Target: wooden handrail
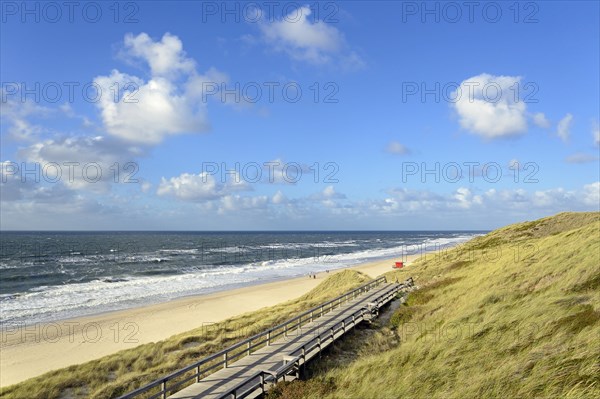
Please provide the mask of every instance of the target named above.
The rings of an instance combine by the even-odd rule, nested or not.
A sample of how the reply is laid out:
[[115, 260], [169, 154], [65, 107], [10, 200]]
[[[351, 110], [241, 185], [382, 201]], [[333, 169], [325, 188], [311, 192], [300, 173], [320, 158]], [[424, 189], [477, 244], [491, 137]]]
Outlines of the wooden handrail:
[[[265, 386], [267, 379], [264, 378], [265, 375], [269, 377], [276, 383], [280, 377], [288, 374], [291, 369], [295, 366], [300, 366], [300, 361], [306, 362], [305, 354], [311, 351], [316, 347], [319, 347], [319, 351], [322, 350], [321, 344], [328, 341], [320, 339], [324, 335], [331, 339], [331, 343], [335, 340], [335, 336], [339, 331], [343, 331], [342, 335], [346, 333], [345, 322], [349, 319], [354, 321], [357, 315], [362, 318], [368, 311], [364, 308], [360, 308], [351, 315], [331, 327], [330, 331], [321, 333], [303, 346], [301, 355], [295, 357], [290, 361], [274, 371], [264, 370], [259, 371], [251, 375], [228, 390], [220, 395], [221, 398], [230, 397], [236, 399], [241, 399], [252, 393], [261, 386], [263, 393], [265, 390]], [[403, 284], [399, 284], [395, 289], [378, 296], [373, 300], [378, 303], [382, 298], [394, 296], [400, 290], [407, 287]], [[240, 395], [236, 392], [241, 388], [247, 386], [253, 379], [261, 378], [260, 382], [246, 388], [246, 391]], [[318, 341], [317, 344], [310, 346], [314, 341]], [[339, 324], [343, 326], [339, 328], [336, 328]], [[358, 323], [354, 322], [352, 328]]]
[[[333, 310], [333, 303], [338, 301], [338, 306], [348, 301], [350, 297], [354, 298], [356, 293], [365, 292], [387, 281], [384, 275], [333, 299], [312, 308], [286, 321], [243, 340], [220, 351], [182, 368], [126, 394], [119, 397], [118, 399], [132, 399], [160, 385], [162, 390], [151, 398], [165, 397], [174, 387], [168, 387], [166, 383], [196, 368], [196, 373], [185, 380], [188, 381], [194, 378], [198, 378], [201, 374], [213, 369], [226, 367], [228, 360], [240, 357], [243, 354], [250, 354], [253, 348], [264, 343], [268, 344], [275, 338], [284, 334], [283, 332], [272, 334], [277, 330], [282, 329], [308, 315], [312, 316], [307, 320], [311, 321]], [[202, 371], [201, 366], [219, 358], [223, 360]], [[229, 353], [243, 346], [249, 344], [245, 351], [229, 356]], [[253, 345], [252, 341], [264, 337], [268, 338]], [[329, 306], [328, 312], [324, 309]], [[176, 383], [176, 387], [182, 384]], [[300, 327], [300, 322], [296, 325]], [[319, 313], [315, 314], [318, 309]]]

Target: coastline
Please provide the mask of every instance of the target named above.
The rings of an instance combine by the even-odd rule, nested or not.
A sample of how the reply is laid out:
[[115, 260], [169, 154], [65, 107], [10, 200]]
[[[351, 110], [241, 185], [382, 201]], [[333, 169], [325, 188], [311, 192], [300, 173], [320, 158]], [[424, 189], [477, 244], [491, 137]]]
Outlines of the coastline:
[[[329, 275], [348, 269], [360, 271], [374, 278], [390, 270], [395, 257], [319, 273], [315, 280], [306, 276], [282, 280], [200, 295], [184, 297], [160, 303], [46, 323], [40, 323], [3, 331], [0, 346], [0, 387], [11, 385], [56, 369], [82, 363], [140, 345], [165, 339], [173, 335], [218, 322], [237, 315], [253, 311], [297, 298], [313, 289]], [[425, 254], [404, 255], [406, 265]]]

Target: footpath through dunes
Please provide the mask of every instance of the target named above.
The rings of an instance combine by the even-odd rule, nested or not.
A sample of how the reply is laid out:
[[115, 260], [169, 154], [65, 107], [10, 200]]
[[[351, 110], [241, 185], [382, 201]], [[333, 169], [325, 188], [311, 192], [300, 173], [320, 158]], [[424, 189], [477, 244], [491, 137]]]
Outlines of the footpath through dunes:
[[199, 327], [184, 333], [175, 335], [165, 340], [142, 345], [91, 361], [46, 373], [42, 375], [11, 386], [0, 388], [0, 398], [22, 398], [45, 399], [114, 398], [131, 391], [179, 369], [185, 365], [219, 351], [268, 328], [279, 324], [317, 305], [339, 296], [372, 280], [367, 274], [353, 270], [345, 270], [332, 273], [315, 288], [296, 299], [230, 318], [218, 323], [212, 323], [208, 326], [202, 326], [202, 320], [198, 321]]
[[562, 213], [552, 217], [507, 226], [442, 253], [429, 254], [405, 269], [388, 273], [388, 279], [413, 275], [418, 289], [409, 294], [407, 302], [396, 311], [391, 320], [395, 338], [367, 341], [372, 351], [346, 361], [340, 354], [339, 359], [325, 359], [322, 363], [335, 365], [316, 368], [310, 380], [280, 384], [269, 394], [270, 398], [362, 398], [387, 399], [407, 397], [416, 398], [600, 398], [600, 212], [589, 213]]

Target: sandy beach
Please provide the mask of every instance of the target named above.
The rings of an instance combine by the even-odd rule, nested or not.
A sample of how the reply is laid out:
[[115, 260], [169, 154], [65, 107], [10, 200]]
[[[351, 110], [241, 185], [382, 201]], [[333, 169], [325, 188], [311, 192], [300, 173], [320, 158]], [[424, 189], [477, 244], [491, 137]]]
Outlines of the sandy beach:
[[[2, 331], [2, 341], [0, 347], [0, 386], [7, 386], [42, 374], [49, 371], [81, 363], [143, 344], [158, 341], [195, 328], [221, 321], [230, 317], [297, 298], [317, 286], [329, 274], [320, 272], [315, 279], [302, 277], [246, 287], [204, 295], [192, 296], [158, 304], [43, 324], [36, 324], [23, 328]], [[361, 271], [374, 278], [390, 270], [393, 258], [359, 265], [349, 268]], [[419, 257], [418, 255], [404, 257], [408, 263]], [[330, 274], [340, 271], [331, 270]]]

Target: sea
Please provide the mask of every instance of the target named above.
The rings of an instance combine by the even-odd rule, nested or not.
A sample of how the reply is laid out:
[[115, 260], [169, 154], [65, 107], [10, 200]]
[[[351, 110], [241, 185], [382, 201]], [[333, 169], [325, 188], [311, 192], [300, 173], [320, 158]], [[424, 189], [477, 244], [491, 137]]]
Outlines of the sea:
[[479, 231], [431, 231], [289, 232], [0, 232], [0, 326], [7, 327], [60, 320], [162, 302], [186, 296], [208, 293], [344, 268], [366, 262], [389, 258], [402, 260], [408, 255], [440, 250], [466, 241], [485, 232]]

